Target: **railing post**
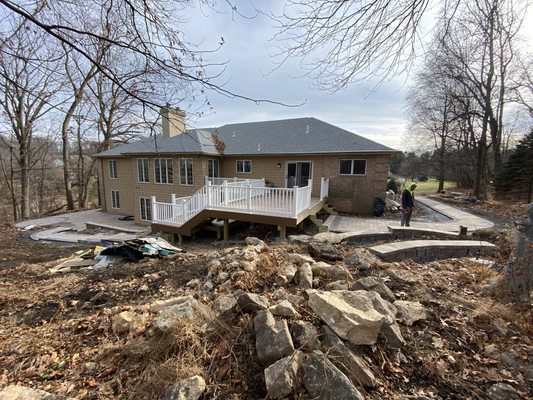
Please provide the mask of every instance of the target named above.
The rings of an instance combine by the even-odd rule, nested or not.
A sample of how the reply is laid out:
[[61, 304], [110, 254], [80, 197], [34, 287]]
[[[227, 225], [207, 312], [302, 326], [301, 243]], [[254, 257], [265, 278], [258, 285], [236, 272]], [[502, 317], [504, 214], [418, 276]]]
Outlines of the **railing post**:
[[224, 180], [223, 183], [223, 203], [226, 207], [228, 204], [228, 189], [227, 180]]
[[210, 206], [211, 204], [211, 182], [207, 181], [206, 191], [207, 197], [206, 202], [206, 206]]
[[156, 196], [151, 196], [152, 217], [152, 222], [154, 222], [158, 219], [157, 216], [156, 198]]
[[324, 196], [323, 197], [324, 185], [324, 177], [321, 177], [320, 192], [320, 200], [323, 200]]
[[176, 204], [176, 196], [175, 194], [171, 194], [171, 202], [172, 204]]
[[247, 211], [250, 212], [251, 210], [251, 186], [248, 182], [247, 189], [247, 199], [246, 197]]
[[204, 185], [205, 185], [207, 186], [209, 181], [209, 177], [207, 176], [205, 176], [204, 179]]
[[298, 186], [294, 186], [293, 189], [293, 217], [296, 218], [298, 214]]

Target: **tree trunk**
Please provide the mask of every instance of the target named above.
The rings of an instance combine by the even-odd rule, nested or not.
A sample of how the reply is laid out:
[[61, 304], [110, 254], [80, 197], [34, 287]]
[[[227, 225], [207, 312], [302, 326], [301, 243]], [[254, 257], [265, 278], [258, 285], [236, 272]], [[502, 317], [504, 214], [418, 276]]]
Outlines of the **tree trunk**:
[[25, 219], [29, 218], [30, 214], [29, 184], [29, 155], [27, 151], [26, 146], [21, 146], [19, 149], [19, 162], [21, 178], [21, 196], [20, 200], [21, 206], [21, 218]]

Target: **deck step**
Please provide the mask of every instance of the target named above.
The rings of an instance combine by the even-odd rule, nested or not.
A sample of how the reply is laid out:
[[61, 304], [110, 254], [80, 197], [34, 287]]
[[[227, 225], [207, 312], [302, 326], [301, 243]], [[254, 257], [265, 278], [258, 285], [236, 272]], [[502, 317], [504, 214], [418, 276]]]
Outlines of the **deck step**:
[[472, 238], [465, 235], [459, 235], [458, 231], [457, 233], [446, 231], [433, 229], [412, 227], [408, 227], [388, 226], [388, 229], [393, 239], [397, 239], [404, 240], [416, 238], [446, 239], [459, 240], [468, 240]]
[[328, 214], [333, 215], [338, 215], [338, 213], [335, 209], [335, 208], [328, 204], [329, 203], [324, 202], [322, 209], [328, 213]]
[[316, 215], [311, 215], [310, 214], [309, 219], [312, 223], [318, 227], [320, 233], [329, 231], [329, 227], [323, 224], [323, 221], [315, 216]]
[[484, 241], [462, 240], [411, 240], [409, 241], [393, 242], [374, 246], [367, 248], [373, 253], [385, 261], [399, 261], [410, 258], [418, 262], [424, 262], [441, 259], [450, 258], [472, 256], [477, 256], [494, 250], [496, 246], [494, 244]]

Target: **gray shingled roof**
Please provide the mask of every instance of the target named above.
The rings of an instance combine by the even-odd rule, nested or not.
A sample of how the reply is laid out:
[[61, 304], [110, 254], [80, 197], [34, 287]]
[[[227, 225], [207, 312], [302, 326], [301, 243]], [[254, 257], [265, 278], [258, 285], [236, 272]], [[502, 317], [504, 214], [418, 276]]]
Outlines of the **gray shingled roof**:
[[263, 155], [344, 153], [389, 153], [397, 151], [388, 147], [345, 130], [314, 118], [298, 118], [285, 120], [230, 124], [216, 128], [187, 130], [185, 134], [167, 138], [160, 135], [144, 139], [134, 143], [122, 145], [97, 154], [96, 157], [112, 157], [134, 154], [159, 153], [190, 153], [217, 154], [212, 142], [212, 133], [216, 131], [219, 137], [226, 145], [224, 155]]

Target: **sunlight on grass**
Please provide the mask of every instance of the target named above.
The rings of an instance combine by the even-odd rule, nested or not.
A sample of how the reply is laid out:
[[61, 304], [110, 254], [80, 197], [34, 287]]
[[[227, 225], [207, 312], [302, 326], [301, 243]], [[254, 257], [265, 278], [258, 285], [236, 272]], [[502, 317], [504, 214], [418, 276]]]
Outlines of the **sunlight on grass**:
[[[416, 193], [421, 194], [427, 194], [436, 193], [438, 186], [438, 181], [435, 179], [429, 179], [428, 181], [424, 182], [416, 182], [417, 184]], [[445, 181], [444, 185], [444, 189], [447, 190], [452, 190], [456, 187], [456, 183], [454, 182], [449, 181]]]

